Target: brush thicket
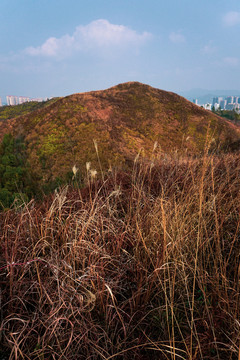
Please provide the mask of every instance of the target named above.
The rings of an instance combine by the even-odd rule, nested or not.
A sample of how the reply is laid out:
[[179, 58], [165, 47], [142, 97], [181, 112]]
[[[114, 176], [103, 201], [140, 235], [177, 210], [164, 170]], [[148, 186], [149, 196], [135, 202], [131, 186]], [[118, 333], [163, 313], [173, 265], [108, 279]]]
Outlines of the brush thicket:
[[240, 251], [240, 162], [239, 155], [209, 156], [205, 155], [201, 159], [169, 157], [160, 157], [149, 163], [136, 161], [131, 172], [113, 172], [104, 179], [91, 181], [85, 189], [62, 188], [39, 204], [31, 202], [22, 208], [1, 213], [0, 243], [1, 323], [1, 351], [10, 354], [9, 359], [212, 359], [239, 359], [240, 325], [239, 255]]

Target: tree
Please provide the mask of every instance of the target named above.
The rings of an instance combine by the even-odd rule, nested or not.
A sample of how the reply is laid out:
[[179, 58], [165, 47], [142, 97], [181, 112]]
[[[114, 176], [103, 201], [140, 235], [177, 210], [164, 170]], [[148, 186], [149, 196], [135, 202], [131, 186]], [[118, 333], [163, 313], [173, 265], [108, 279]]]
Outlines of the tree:
[[21, 199], [28, 200], [33, 194], [33, 185], [32, 181], [29, 167], [27, 166], [25, 145], [24, 144], [23, 138], [15, 138], [10, 134], [6, 134], [0, 146], [0, 209], [11, 206], [12, 202], [16, 199]]

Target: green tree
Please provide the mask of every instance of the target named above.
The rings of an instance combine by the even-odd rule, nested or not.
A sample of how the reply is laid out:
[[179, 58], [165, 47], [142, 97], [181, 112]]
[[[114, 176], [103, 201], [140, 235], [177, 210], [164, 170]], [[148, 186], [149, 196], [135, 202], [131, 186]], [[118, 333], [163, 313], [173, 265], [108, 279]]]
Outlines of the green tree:
[[15, 199], [22, 199], [26, 202], [33, 194], [33, 184], [29, 167], [27, 166], [26, 155], [26, 151], [24, 143], [23, 138], [15, 138], [10, 134], [6, 134], [0, 146], [0, 210], [6, 207], [10, 207]]

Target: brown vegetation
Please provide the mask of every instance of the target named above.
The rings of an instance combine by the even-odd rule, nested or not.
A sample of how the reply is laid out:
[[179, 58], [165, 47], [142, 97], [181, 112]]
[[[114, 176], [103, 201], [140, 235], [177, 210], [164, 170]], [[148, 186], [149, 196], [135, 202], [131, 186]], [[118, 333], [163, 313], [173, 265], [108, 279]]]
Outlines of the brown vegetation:
[[239, 275], [240, 263], [240, 183], [240, 155], [209, 156], [205, 155], [200, 159], [173, 157], [164, 154], [147, 165], [136, 161], [131, 172], [112, 173], [102, 181], [92, 182], [88, 172], [88, 187], [81, 189], [63, 188], [39, 204], [32, 202], [23, 207], [0, 214], [0, 242], [1, 326], [1, 352], [9, 355], [9, 359], [170, 359], [239, 359], [240, 326], [239, 321], [240, 303]]
[[199, 154], [203, 151], [207, 132], [212, 141], [211, 148], [224, 148], [240, 139], [240, 129], [231, 123], [206, 110], [202, 109], [176, 94], [153, 88], [149, 86], [135, 82], [121, 84], [106, 90], [72, 95], [58, 100], [46, 107], [20, 117], [0, 122], [0, 138], [5, 133], [11, 132], [16, 137], [20, 136], [26, 139], [28, 160], [33, 171], [45, 182], [52, 180], [69, 172], [74, 164], [81, 170], [85, 167], [85, 162], [90, 161], [97, 167], [99, 162], [94, 149], [93, 139], [97, 139], [99, 146], [99, 156], [103, 169], [107, 169], [111, 166], [125, 166], [132, 161], [141, 148], [144, 158], [150, 158], [153, 146], [156, 141], [162, 152], [170, 153], [176, 151], [183, 153]]

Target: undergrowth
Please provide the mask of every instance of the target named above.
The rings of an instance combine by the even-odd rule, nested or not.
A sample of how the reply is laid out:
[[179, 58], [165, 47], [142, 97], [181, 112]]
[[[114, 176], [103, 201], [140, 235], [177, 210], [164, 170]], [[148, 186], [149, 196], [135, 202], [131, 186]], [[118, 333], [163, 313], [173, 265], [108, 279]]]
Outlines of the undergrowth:
[[240, 359], [239, 347], [240, 339], [240, 291], [239, 287], [240, 255], [240, 157], [236, 155], [205, 156], [201, 159], [186, 158], [178, 159], [164, 157], [147, 164], [136, 161], [131, 172], [113, 172], [101, 180], [90, 181], [84, 189], [64, 187], [45, 199], [40, 205], [32, 201], [21, 208], [0, 213], [0, 260], [1, 310], [0, 357], [4, 355], [10, 359], [151, 359]]

